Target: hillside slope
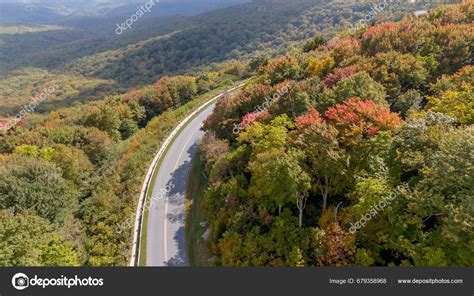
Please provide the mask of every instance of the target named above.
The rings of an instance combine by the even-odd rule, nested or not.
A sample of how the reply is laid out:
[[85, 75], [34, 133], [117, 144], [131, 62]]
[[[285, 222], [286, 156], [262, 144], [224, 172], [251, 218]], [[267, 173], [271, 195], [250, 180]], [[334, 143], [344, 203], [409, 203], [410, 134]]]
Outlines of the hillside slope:
[[[316, 0], [299, 0], [295, 1], [274, 0], [270, 1], [258, 1], [225, 8], [190, 17], [146, 17], [135, 23], [132, 29], [120, 35], [115, 35], [115, 24], [123, 22], [123, 16], [105, 18], [76, 18], [64, 23], [67, 27], [60, 29], [41, 31], [44, 26], [30, 27], [30, 29], [39, 31], [19, 34], [0, 34], [0, 67], [5, 90], [15, 88], [14, 81], [29, 81], [35, 78], [22, 68], [34, 68], [33, 72], [46, 70], [52, 75], [66, 75], [72, 79], [67, 84], [80, 85], [84, 80], [98, 81], [107, 80], [109, 85], [115, 85], [114, 89], [98, 86], [95, 91], [79, 92], [76, 97], [66, 97], [60, 107], [93, 100], [105, 94], [104, 90], [110, 90], [109, 94], [117, 94], [134, 87], [150, 84], [165, 75], [183, 75], [198, 71], [215, 68], [214, 63], [235, 59], [245, 62], [252, 58], [264, 55], [273, 55], [293, 45], [298, 46], [300, 41], [322, 33], [327, 38], [346, 27], [354, 27], [361, 20], [373, 14], [374, 10], [369, 1], [360, 1], [352, 3], [338, 0], [324, 1]], [[402, 4], [395, 2], [370, 18], [372, 22], [378, 22], [388, 19], [398, 19], [407, 13], [422, 8], [428, 8], [438, 4], [430, 3]], [[0, 102], [8, 102], [8, 108], [4, 108], [0, 114], [13, 114], [21, 109], [21, 102], [34, 95], [35, 87], [28, 87], [16, 92], [26, 95], [15, 103], [15, 97], [7, 97], [9, 92], [3, 92]], [[51, 103], [38, 111], [48, 111], [55, 109]]]
[[[350, 3], [338, 0], [325, 1], [319, 0], [274, 0], [270, 1], [257, 1], [221, 9], [191, 17], [161, 19], [163, 18], [146, 17], [136, 23], [131, 31], [119, 36], [108, 37], [66, 44], [32, 55], [20, 62], [15, 62], [15, 66], [28, 66], [60, 70], [66, 66], [67, 70], [79, 73], [90, 72], [86, 65], [82, 66], [79, 59], [91, 55], [88, 60], [95, 58], [93, 54], [99, 54], [111, 50], [121, 50], [131, 44], [173, 32], [180, 32], [168, 38], [151, 42], [138, 51], [131, 51], [118, 60], [103, 65], [90, 75], [98, 78], [113, 79], [122, 84], [131, 85], [150, 84], [162, 75], [182, 73], [195, 67], [230, 59], [241, 58], [259, 50], [267, 51], [285, 47], [293, 42], [303, 40], [320, 33], [331, 35], [365, 17], [372, 9], [369, 1]], [[403, 4], [393, 3], [373, 19], [400, 18], [404, 13], [413, 11], [422, 7], [430, 7], [432, 4]], [[111, 33], [115, 28], [115, 22], [109, 26]]]
[[[164, 78], [152, 85], [116, 96], [103, 97], [100, 101], [64, 108], [42, 115], [23, 109], [19, 118], [0, 119], [0, 238], [0, 266], [74, 266], [81, 265], [104, 266], [125, 266], [129, 261], [132, 227], [140, 189], [151, 161], [163, 142], [179, 122], [207, 100], [222, 92], [242, 77], [226, 74], [228, 68], [218, 72], [204, 72], [198, 77], [192, 76], [170, 77]], [[64, 91], [68, 77], [56, 76], [36, 70], [36, 80], [47, 85], [52, 82], [51, 96]], [[17, 84], [28, 84], [32, 81], [16, 81]], [[87, 85], [81, 85], [80, 90], [87, 91]]]
[[206, 242], [216, 265], [237, 266], [472, 266], [474, 262], [473, 206], [474, 202], [474, 94], [474, 32], [471, 27], [474, 17], [474, 1], [466, 1], [463, 5], [443, 6], [420, 18], [409, 17], [398, 23], [389, 22], [363, 29], [353, 35], [343, 34], [309, 52], [295, 50], [263, 64], [253, 85], [226, 100], [220, 101], [206, 124], [208, 133], [201, 148], [210, 184], [201, 203], [212, 234]]

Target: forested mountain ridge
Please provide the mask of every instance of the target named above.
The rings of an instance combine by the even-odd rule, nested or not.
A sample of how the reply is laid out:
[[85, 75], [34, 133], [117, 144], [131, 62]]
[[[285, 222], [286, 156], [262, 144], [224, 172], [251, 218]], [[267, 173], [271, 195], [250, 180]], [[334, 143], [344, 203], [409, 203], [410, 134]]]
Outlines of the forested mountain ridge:
[[[292, 42], [304, 40], [318, 33], [333, 34], [366, 14], [370, 7], [367, 2], [351, 4], [344, 1], [299, 0], [289, 2], [285, 0], [275, 0], [271, 1], [257, 1], [206, 13], [190, 18], [191, 25], [183, 29], [177, 28], [178, 32], [171, 37], [150, 43], [141, 50], [128, 53], [120, 60], [101, 68], [105, 70], [94, 72], [93, 76], [108, 79], [115, 79], [120, 83], [133, 85], [150, 83], [161, 75], [182, 74], [193, 68], [213, 62], [220, 62], [224, 60], [241, 58], [258, 50], [265, 50], [283, 48]], [[402, 15], [406, 12], [413, 11], [417, 5], [400, 5], [395, 3], [386, 10], [388, 16]], [[67, 70], [83, 72], [83, 65], [79, 62], [73, 67]], [[39, 65], [48, 67], [48, 57], [42, 57], [42, 61]], [[69, 58], [66, 64], [70, 64]]]
[[[1, 102], [0, 117], [13, 117], [18, 114], [21, 110], [31, 102], [32, 98], [36, 97], [45, 91], [43, 90], [53, 85], [57, 85], [57, 90], [50, 94], [39, 104], [35, 108], [35, 112], [43, 113], [73, 105], [88, 102], [102, 100], [106, 96], [120, 91], [119, 86], [112, 81], [68, 74], [53, 73], [48, 71], [36, 68], [23, 68], [16, 71], [13, 71], [4, 77], [0, 77], [0, 96], [3, 98]], [[31, 79], [22, 79], [26, 77]]]
[[[162, 75], [181, 73], [194, 67], [235, 58], [240, 58], [257, 50], [265, 50], [288, 46], [291, 42], [304, 40], [318, 33], [333, 34], [365, 17], [372, 9], [371, 2], [365, 1], [350, 3], [346, 1], [296, 0], [291, 2], [284, 0], [274, 0], [270, 1], [258, 1], [225, 8], [186, 18], [144, 18], [135, 24], [132, 30], [120, 36], [100, 38], [100, 39], [67, 44], [30, 56], [21, 62], [14, 62], [19, 66], [27, 66], [51, 69], [61, 69], [66, 65], [75, 64], [67, 70], [90, 73], [89, 69], [83, 69], [81, 64], [73, 60], [92, 55], [111, 50], [123, 48], [127, 45], [161, 35], [179, 31], [170, 38], [152, 42], [139, 52], [131, 52], [118, 61], [102, 66], [103, 71], [98, 71], [92, 75], [106, 79], [113, 79], [120, 83], [134, 85], [151, 83]], [[410, 4], [393, 3], [371, 21], [385, 17], [398, 18], [407, 12], [432, 6], [426, 3]], [[109, 29], [112, 34], [115, 29], [115, 23], [111, 23]]]
[[[115, 35], [116, 23], [123, 23], [123, 16], [107, 18], [79, 18], [64, 22], [60, 28], [29, 27], [30, 32], [0, 35], [0, 65], [2, 72], [0, 79], [2, 102], [7, 106], [0, 111], [2, 117], [14, 116], [21, 111], [22, 102], [34, 95], [45, 86], [43, 81], [59, 81], [58, 85], [65, 90], [57, 93], [53, 100], [45, 102], [38, 107], [37, 112], [53, 111], [56, 107], [64, 107], [99, 99], [106, 94], [114, 95], [138, 86], [149, 85], [164, 75], [187, 75], [197, 71], [213, 69], [210, 65], [233, 58], [245, 62], [254, 56], [277, 53], [292, 45], [298, 46], [299, 41], [320, 34], [331, 36], [344, 28], [354, 26], [367, 16], [371, 16], [371, 22], [379, 22], [385, 19], [396, 19], [413, 10], [432, 7], [435, 3], [402, 4], [395, 1], [375, 15], [370, 1], [351, 2], [335, 0], [330, 1], [308, 0], [287, 1], [283, 0], [269, 1], [258, 1], [225, 8], [190, 17], [146, 17], [135, 23], [132, 29], [120, 35]], [[20, 83], [24, 86], [19, 89], [18, 81], [34, 81], [39, 73], [47, 73], [36, 83]], [[89, 86], [84, 92], [73, 91], [85, 84]], [[19, 33], [27, 25], [17, 24]], [[8, 25], [7, 31], [13, 31], [16, 27]]]
[[[34, 67], [31, 72], [38, 73], [47, 70], [50, 77], [70, 77], [77, 76], [77, 81], [63, 81], [65, 88], [75, 88], [81, 85], [81, 81], [107, 81], [107, 86], [100, 84], [97, 89], [78, 94], [76, 98], [60, 95], [54, 102], [64, 101], [61, 107], [77, 103], [88, 102], [104, 94], [104, 90], [110, 90], [109, 94], [121, 93], [133, 87], [146, 85], [152, 83], [164, 75], [185, 74], [204, 69], [210, 64], [230, 59], [237, 59], [245, 62], [249, 58], [259, 55], [256, 51], [261, 51], [270, 55], [280, 52], [292, 44], [298, 45], [298, 41], [323, 33], [327, 38], [346, 27], [353, 26], [374, 11], [370, 1], [361, 1], [350, 3], [344, 1], [296, 0], [298, 1], [272, 0], [273, 1], [257, 1], [214, 11], [191, 17], [146, 17], [135, 23], [131, 31], [114, 37], [115, 24], [123, 21], [122, 17], [107, 19], [81, 19], [64, 23], [64, 29], [10, 35], [0, 35], [0, 63], [3, 74], [0, 78], [5, 90], [1, 95], [0, 104], [8, 99], [8, 109], [2, 109], [0, 116], [12, 116], [21, 109], [21, 104], [12, 102], [18, 91], [11, 93], [16, 81], [33, 81], [35, 77], [28, 75], [29, 69], [21, 70], [22, 67]], [[406, 13], [436, 5], [432, 2], [409, 4], [394, 2], [371, 18], [371, 22], [379, 22], [385, 19], [398, 19]], [[26, 98], [35, 94], [38, 87], [21, 89], [21, 93]], [[54, 105], [45, 103], [39, 111], [54, 111]]]
[[[84, 17], [99, 17], [104, 18], [108, 17], [129, 15], [134, 13], [137, 9], [137, 6], [141, 5], [146, 1], [136, 0], [121, 0], [117, 1], [107, 0], [48, 0], [38, 1], [34, 0], [30, 1], [12, 0], [2, 0], [0, 3], [0, 22], [10, 22], [51, 23], [63, 23], [75, 18]], [[188, 15], [193, 15], [207, 11], [231, 5], [247, 2], [247, 0], [156, 0], [157, 10], [150, 11], [150, 15], [159, 16]]]
[[363, 29], [353, 35], [343, 34], [326, 43], [319, 39], [307, 44], [307, 52], [293, 51], [278, 58], [263, 62], [255, 82], [227, 100], [220, 101], [206, 124], [208, 131], [201, 148], [210, 182], [201, 205], [209, 222], [211, 234], [206, 243], [215, 265], [242, 266], [472, 266], [474, 262], [473, 202], [474, 196], [474, 97], [473, 93], [474, 71], [474, 32], [471, 27], [474, 17], [474, 2], [466, 0], [464, 4], [440, 7], [419, 18], [409, 17], [397, 23], [389, 22]]

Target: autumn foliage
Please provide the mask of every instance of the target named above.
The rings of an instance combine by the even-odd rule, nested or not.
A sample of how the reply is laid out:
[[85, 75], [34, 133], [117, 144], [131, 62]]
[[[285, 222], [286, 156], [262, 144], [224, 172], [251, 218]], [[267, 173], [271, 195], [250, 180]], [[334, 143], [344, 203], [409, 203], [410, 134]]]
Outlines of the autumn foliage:
[[[218, 104], [208, 127], [210, 135], [216, 135], [216, 148], [225, 142], [228, 152], [219, 157], [209, 157], [208, 170], [212, 177], [203, 199], [203, 207], [213, 235], [207, 242], [216, 257], [216, 264], [235, 266], [261, 265], [270, 266], [434, 266], [473, 266], [472, 229], [473, 218], [468, 206], [474, 195], [470, 171], [473, 167], [472, 148], [473, 96], [472, 46], [474, 38], [472, 27], [472, 0], [458, 5], [441, 7], [420, 18], [408, 17], [401, 21], [378, 24], [351, 36], [343, 35], [318, 46], [304, 46], [302, 51], [294, 51], [280, 58], [272, 59], [262, 68], [253, 85]], [[277, 85], [285, 81], [290, 90], [263, 110], [264, 118], [251, 111], [262, 103], [262, 95], [255, 95], [255, 90], [265, 90], [269, 93], [277, 93]], [[251, 122], [239, 136], [225, 131], [231, 123]], [[349, 231], [356, 225], [363, 225], [355, 231]], [[203, 151], [212, 150], [204, 145]]]
[[393, 129], [401, 124], [401, 118], [396, 114], [390, 112], [389, 108], [383, 105], [377, 104], [369, 100], [363, 100], [357, 97], [353, 97], [344, 102], [328, 109], [325, 113], [328, 122], [335, 126], [346, 138], [352, 138], [371, 137], [380, 131]]

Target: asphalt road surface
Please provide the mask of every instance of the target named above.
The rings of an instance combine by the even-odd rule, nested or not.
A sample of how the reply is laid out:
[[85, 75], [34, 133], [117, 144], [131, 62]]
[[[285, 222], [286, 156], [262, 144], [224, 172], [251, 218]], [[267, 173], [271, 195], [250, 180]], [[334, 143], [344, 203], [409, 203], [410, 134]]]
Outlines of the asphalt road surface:
[[146, 250], [146, 266], [187, 266], [185, 235], [185, 207], [184, 203], [187, 184], [187, 179], [191, 168], [191, 164], [193, 157], [197, 151], [199, 143], [203, 136], [202, 123], [212, 112], [216, 103], [212, 103], [194, 118], [175, 139], [169, 150], [165, 155], [154, 184], [153, 195], [154, 199], [148, 213]]

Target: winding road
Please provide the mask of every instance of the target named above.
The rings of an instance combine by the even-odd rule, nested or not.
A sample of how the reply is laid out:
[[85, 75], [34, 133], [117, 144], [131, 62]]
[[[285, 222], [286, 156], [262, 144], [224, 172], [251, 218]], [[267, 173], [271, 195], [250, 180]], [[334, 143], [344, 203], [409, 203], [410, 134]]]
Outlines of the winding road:
[[192, 160], [197, 151], [199, 143], [205, 133], [202, 129], [203, 123], [213, 110], [217, 99], [222, 97], [227, 93], [243, 86], [244, 83], [216, 97], [194, 117], [190, 120], [184, 128], [176, 135], [167, 152], [163, 155], [161, 164], [158, 168], [157, 176], [154, 181], [152, 197], [156, 197], [148, 211], [146, 249], [146, 266], [187, 266], [185, 234], [185, 199], [188, 177], [191, 167]]
[[184, 205], [187, 181], [188, 175], [191, 168], [192, 159], [197, 151], [199, 142], [202, 138], [205, 132], [201, 129], [203, 121], [212, 113], [216, 103], [213, 103], [194, 118], [175, 139], [167, 153], [163, 156], [163, 160], [159, 169], [155, 182], [152, 196], [166, 196], [163, 198], [159, 198], [149, 209], [148, 215], [146, 255], [146, 266], [186, 266], [187, 262], [186, 257], [185, 232], [185, 205]]

